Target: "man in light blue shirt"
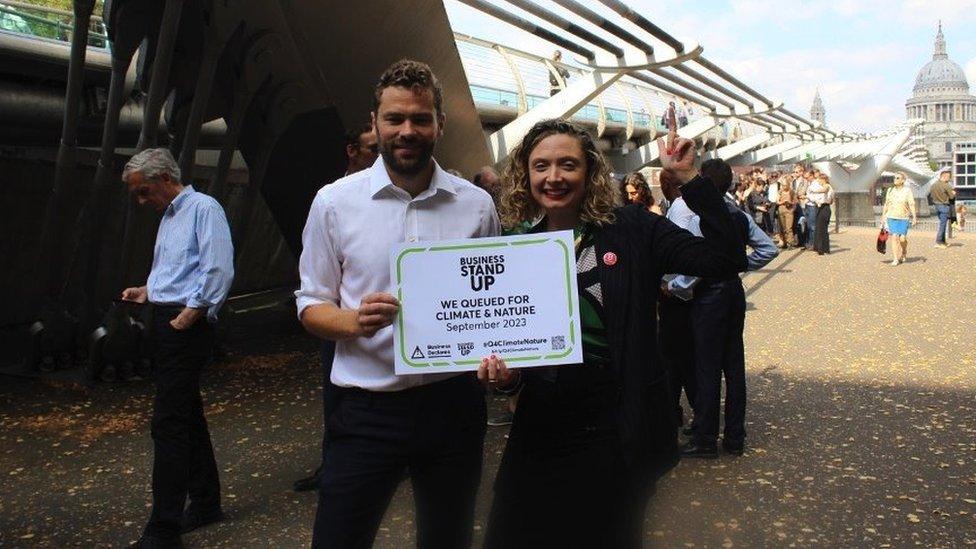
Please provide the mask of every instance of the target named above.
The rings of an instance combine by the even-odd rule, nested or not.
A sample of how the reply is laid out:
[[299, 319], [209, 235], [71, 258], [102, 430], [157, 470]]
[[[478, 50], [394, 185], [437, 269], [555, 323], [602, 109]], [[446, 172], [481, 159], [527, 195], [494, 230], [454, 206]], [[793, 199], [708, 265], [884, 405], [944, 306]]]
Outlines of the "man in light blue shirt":
[[[148, 205], [163, 213], [155, 243], [152, 269], [145, 286], [128, 288], [122, 292], [122, 300], [151, 304], [153, 308], [152, 336], [155, 344], [153, 379], [156, 390], [151, 426], [154, 449], [152, 481], [153, 503], [151, 515], [137, 547], [180, 547], [180, 534], [222, 519], [218, 472], [200, 394], [200, 374], [213, 352], [213, 324], [233, 282], [233, 250], [229, 228], [222, 208], [214, 199], [181, 184], [179, 166], [166, 148], [144, 150], [131, 158], [123, 171], [122, 179], [141, 205]], [[187, 496], [190, 501], [184, 513]]]

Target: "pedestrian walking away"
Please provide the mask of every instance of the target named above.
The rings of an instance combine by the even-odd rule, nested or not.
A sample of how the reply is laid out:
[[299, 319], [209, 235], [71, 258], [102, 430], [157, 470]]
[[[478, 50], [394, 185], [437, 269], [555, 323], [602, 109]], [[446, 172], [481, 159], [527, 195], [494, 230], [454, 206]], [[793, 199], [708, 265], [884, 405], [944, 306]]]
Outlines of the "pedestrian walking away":
[[140, 205], [148, 205], [163, 213], [156, 236], [152, 267], [145, 286], [128, 288], [122, 292], [122, 300], [151, 303], [153, 319], [151, 333], [155, 349], [153, 379], [155, 390], [151, 426], [153, 443], [152, 510], [142, 536], [135, 547], [180, 547], [180, 534], [220, 520], [222, 516], [219, 475], [200, 393], [200, 375], [213, 354], [214, 335], [213, 324], [233, 282], [233, 249], [229, 227], [223, 210], [216, 200], [181, 183], [179, 167], [167, 148], [147, 149], [131, 158], [123, 170], [123, 180]]
[[938, 219], [938, 225], [936, 233], [935, 242], [936, 247], [944, 248], [947, 247], [947, 234], [951, 207], [950, 203], [955, 197], [955, 191], [952, 186], [950, 181], [952, 175], [950, 169], [943, 169], [938, 175], [936, 180], [932, 185], [929, 194]]

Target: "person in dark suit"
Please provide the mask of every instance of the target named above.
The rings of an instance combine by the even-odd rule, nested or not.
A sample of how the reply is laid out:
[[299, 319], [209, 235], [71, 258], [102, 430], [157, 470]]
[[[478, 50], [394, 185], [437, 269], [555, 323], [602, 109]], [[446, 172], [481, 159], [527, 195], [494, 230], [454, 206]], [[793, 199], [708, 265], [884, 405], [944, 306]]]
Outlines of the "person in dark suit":
[[[347, 160], [347, 168], [344, 176], [359, 172], [368, 168], [375, 162], [378, 156], [378, 148], [376, 135], [372, 124], [366, 124], [346, 133], [345, 149]], [[323, 405], [324, 425], [328, 425], [328, 418], [337, 405], [340, 392], [330, 379], [335, 352], [335, 341], [323, 339], [321, 349], [321, 359], [323, 374]], [[312, 475], [296, 480], [293, 485], [293, 489], [298, 492], [314, 490], [318, 489], [322, 469], [321, 463]], [[327, 443], [328, 433], [324, 431], [322, 445], [323, 455]]]
[[659, 141], [664, 168], [672, 170], [683, 183], [684, 200], [700, 215], [703, 240], [638, 206], [615, 208], [616, 188], [607, 163], [586, 131], [565, 120], [548, 120], [535, 124], [512, 153], [507, 166], [501, 211], [505, 226], [533, 223], [529, 233], [571, 229], [578, 235], [576, 248], [584, 363], [511, 371], [498, 356], [485, 357], [478, 371], [480, 380], [508, 392], [521, 389], [520, 400], [495, 484], [495, 493], [486, 536], [485, 547], [640, 547], [645, 504], [656, 480], [677, 463], [677, 425], [671, 404], [668, 376], [658, 357], [655, 313], [659, 280], [664, 272], [682, 272], [705, 276], [730, 276], [745, 268], [744, 248], [719, 193], [694, 168], [694, 142], [678, 138], [669, 153]]
[[[732, 455], [742, 455], [744, 450], [745, 430], [746, 387], [743, 333], [746, 305], [744, 291], [740, 277], [736, 274], [719, 277], [708, 277], [696, 281], [692, 313], [693, 339], [695, 348], [696, 400], [694, 405], [695, 417], [690, 433], [693, 439], [681, 448], [682, 457], [703, 458], [718, 458], [717, 438], [718, 434], [722, 377], [726, 382], [725, 421], [723, 448]], [[754, 219], [731, 204], [727, 203], [728, 212], [734, 221], [742, 241], [747, 242], [753, 250], [747, 257], [748, 270], [757, 270], [776, 258], [779, 251], [772, 239], [757, 225]], [[732, 168], [722, 159], [712, 159], [702, 163], [701, 172], [722, 194], [727, 192], [732, 182]]]

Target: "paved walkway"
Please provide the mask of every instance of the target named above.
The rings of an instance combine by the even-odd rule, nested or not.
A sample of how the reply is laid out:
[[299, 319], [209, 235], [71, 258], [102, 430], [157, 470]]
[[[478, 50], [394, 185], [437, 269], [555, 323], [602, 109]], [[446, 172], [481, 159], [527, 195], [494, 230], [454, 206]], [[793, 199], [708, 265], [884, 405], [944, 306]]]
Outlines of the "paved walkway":
[[[976, 235], [962, 235], [950, 249], [932, 249], [932, 233], [914, 232], [908, 264], [890, 268], [874, 250], [874, 230], [852, 228], [832, 237], [835, 248], [830, 256], [788, 251], [766, 270], [745, 277], [749, 304], [746, 333], [749, 394], [747, 455], [681, 463], [661, 484], [647, 517], [647, 545], [655, 547], [811, 546], [948, 547], [976, 545], [976, 325]], [[137, 538], [148, 512], [151, 447], [148, 431], [150, 388], [144, 383], [85, 390], [0, 377], [0, 546], [120, 546]], [[190, 547], [299, 547], [308, 545], [316, 496], [290, 492], [291, 483], [316, 465], [321, 422], [316, 348], [305, 337], [279, 337], [259, 355], [234, 355], [212, 369], [205, 380], [208, 415], [222, 474], [227, 521], [183, 538]], [[378, 535], [377, 547], [411, 547], [414, 527], [408, 487], [400, 489]], [[476, 536], [480, 539], [490, 495], [490, 483], [503, 448], [505, 429], [490, 428]]]

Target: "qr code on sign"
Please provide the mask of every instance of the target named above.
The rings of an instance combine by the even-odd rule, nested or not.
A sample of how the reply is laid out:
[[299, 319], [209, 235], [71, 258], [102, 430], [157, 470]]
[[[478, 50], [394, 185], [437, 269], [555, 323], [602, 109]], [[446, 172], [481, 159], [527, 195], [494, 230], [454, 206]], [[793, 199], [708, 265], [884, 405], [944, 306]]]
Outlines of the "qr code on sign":
[[565, 348], [565, 336], [553, 336], [551, 339], [552, 350], [561, 350]]

